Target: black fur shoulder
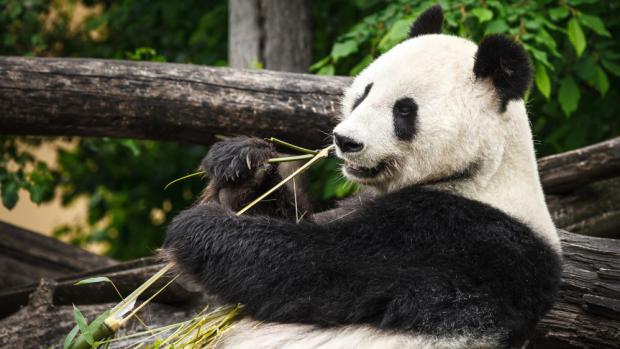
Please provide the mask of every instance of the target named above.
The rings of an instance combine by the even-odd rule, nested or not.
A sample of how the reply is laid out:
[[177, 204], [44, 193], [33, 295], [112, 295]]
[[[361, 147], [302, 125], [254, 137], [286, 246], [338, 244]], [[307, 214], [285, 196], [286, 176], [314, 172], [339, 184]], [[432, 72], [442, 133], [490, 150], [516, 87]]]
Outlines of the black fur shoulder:
[[558, 254], [526, 225], [487, 205], [444, 192], [420, 188], [409, 188], [373, 200], [347, 216], [327, 224], [304, 222], [297, 224], [266, 217], [237, 216], [215, 204], [200, 205], [183, 212], [170, 224], [165, 244], [180, 266], [196, 276], [209, 290], [231, 303], [244, 303], [248, 312], [260, 320], [324, 325], [367, 324], [383, 329], [414, 332], [442, 336], [500, 336], [506, 347], [520, 346], [532, 335], [536, 324], [553, 304], [559, 283], [560, 261]]

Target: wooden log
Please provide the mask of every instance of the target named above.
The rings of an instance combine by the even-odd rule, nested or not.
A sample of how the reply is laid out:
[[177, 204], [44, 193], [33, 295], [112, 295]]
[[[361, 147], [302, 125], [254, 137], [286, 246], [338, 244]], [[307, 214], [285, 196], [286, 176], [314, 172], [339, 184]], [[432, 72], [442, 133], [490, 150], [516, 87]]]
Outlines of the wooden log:
[[539, 170], [545, 193], [550, 194], [555, 194], [568, 192], [584, 184], [611, 177], [620, 176], [620, 137], [575, 150], [543, 158], [538, 160]]
[[[561, 231], [562, 246], [564, 250], [564, 267], [560, 294], [556, 305], [538, 326], [537, 333], [530, 346], [532, 348], [558, 349], [597, 348], [616, 348], [620, 340], [620, 240], [589, 237]], [[0, 347], [20, 342], [32, 337], [33, 333], [44, 332], [35, 343], [40, 347], [45, 347], [59, 343], [72, 326], [72, 313], [69, 306], [56, 304], [54, 285], [48, 292], [48, 299], [43, 309], [40, 304], [32, 305], [32, 298], [27, 308], [0, 321]], [[207, 301], [200, 300], [190, 304], [183, 304], [170, 307], [156, 305], [148, 311], [147, 324], [163, 325], [188, 319], [191, 315], [203, 308]], [[80, 309], [91, 319], [107, 308], [100, 305], [81, 305]], [[41, 324], [40, 319], [55, 319], [45, 323], [45, 330], [36, 330]], [[113, 294], [111, 290], [100, 290]], [[63, 304], [70, 303], [69, 298]], [[138, 286], [138, 279], [134, 287]], [[78, 297], [74, 292], [73, 297]]]
[[[72, 305], [55, 305], [53, 299], [54, 288], [57, 286], [52, 282], [44, 282], [38, 286], [37, 290], [31, 295], [29, 305], [10, 317], [0, 320], [0, 348], [61, 348], [64, 338], [75, 325]], [[184, 321], [192, 317], [201, 307], [186, 305], [169, 306], [153, 302], [146, 305], [139, 315], [150, 327], [158, 327], [168, 324]], [[104, 303], [93, 305], [80, 305], [79, 309], [89, 322], [93, 321], [97, 316], [113, 307], [116, 303]], [[146, 330], [137, 320], [131, 320], [128, 324], [116, 334], [120, 336]], [[112, 344], [109, 348], [126, 348], [131, 345], [131, 341], [121, 341]]]
[[181, 141], [205, 144], [213, 143], [217, 135], [247, 134], [262, 137], [274, 136], [295, 141], [301, 145], [316, 147], [324, 145], [327, 139], [323, 132], [331, 130], [336, 121], [342, 89], [350, 82], [349, 78], [328, 77], [257, 70], [241, 70], [190, 65], [110, 60], [0, 57], [0, 133], [22, 135], [98, 136]]
[[0, 290], [16, 286], [37, 283], [40, 278], [56, 278], [89, 270], [115, 265], [117, 262], [107, 257], [97, 255], [49, 237], [20, 228], [0, 221], [0, 279]]
[[586, 184], [567, 193], [546, 195], [546, 200], [553, 219], [557, 227], [575, 233], [608, 238], [620, 238], [620, 177], [613, 178]]
[[620, 341], [620, 240], [596, 238], [565, 232], [561, 233], [564, 261], [560, 296], [555, 306], [538, 326], [538, 334], [534, 341], [532, 347], [549, 349], [562, 348], [617, 348]]
[[[92, 270], [88, 272], [75, 274], [54, 279], [53, 298], [53, 305], [94, 304], [120, 301], [117, 290], [125, 297], [165, 265], [155, 257], [150, 257], [124, 263], [120, 263], [115, 266]], [[36, 290], [39, 280], [38, 282], [23, 286], [0, 290], [0, 318], [7, 316], [27, 305], [30, 295]], [[185, 278], [180, 278], [164, 290], [157, 298], [157, 302], [169, 304], [186, 303], [196, 298], [201, 292], [200, 288]], [[171, 279], [172, 275], [166, 275], [159, 280], [139, 298], [144, 299], [149, 297]], [[106, 276], [114, 282], [114, 286], [107, 282], [93, 283], [82, 285], [76, 285], [78, 281], [97, 276]]]

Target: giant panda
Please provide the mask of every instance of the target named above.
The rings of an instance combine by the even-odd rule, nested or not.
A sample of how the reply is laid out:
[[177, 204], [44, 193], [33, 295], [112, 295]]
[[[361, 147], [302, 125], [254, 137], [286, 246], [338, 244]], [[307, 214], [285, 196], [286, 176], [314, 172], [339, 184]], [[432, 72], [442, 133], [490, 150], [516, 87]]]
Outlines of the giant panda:
[[201, 165], [212, 179], [203, 201], [179, 214], [169, 225], [164, 247], [179, 267], [194, 276], [210, 292], [228, 303], [244, 303], [246, 316], [223, 335], [218, 348], [520, 348], [526, 346], [538, 322], [553, 304], [560, 278], [561, 252], [559, 239], [545, 203], [537, 171], [532, 138], [523, 97], [531, 81], [530, 61], [520, 45], [503, 36], [490, 35], [478, 45], [465, 39], [440, 33], [444, 13], [437, 5], [422, 13], [411, 27], [410, 38], [383, 54], [358, 75], [344, 94], [341, 121], [333, 131], [336, 155], [343, 160], [343, 175], [366, 188], [360, 196], [350, 199], [337, 209], [312, 215], [298, 224], [294, 219], [290, 189], [282, 189], [253, 213], [237, 217], [233, 211], [282, 177], [282, 171], [265, 160], [278, 155], [272, 145], [256, 138], [238, 137], [214, 144]]

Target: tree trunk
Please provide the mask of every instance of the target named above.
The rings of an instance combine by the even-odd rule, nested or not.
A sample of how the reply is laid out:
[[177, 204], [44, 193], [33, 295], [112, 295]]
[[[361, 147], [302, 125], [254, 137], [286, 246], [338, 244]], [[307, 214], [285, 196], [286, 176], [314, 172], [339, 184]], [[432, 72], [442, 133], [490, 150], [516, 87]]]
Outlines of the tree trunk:
[[297, 72], [307, 72], [311, 62], [311, 26], [310, 17], [311, 5], [310, 0], [229, 0], [229, 63], [232, 68], [256, 68], [263, 67], [270, 70]]

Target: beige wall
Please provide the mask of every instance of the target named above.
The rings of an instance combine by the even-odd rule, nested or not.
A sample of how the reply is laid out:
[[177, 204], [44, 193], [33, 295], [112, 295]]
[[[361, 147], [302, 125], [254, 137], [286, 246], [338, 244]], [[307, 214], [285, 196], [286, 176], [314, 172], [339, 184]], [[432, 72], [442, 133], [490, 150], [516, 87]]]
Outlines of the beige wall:
[[[78, 222], [84, 222], [86, 218], [86, 210], [87, 200], [84, 198], [78, 201], [70, 207], [66, 208], [61, 206], [58, 196], [55, 200], [49, 203], [38, 205], [31, 202], [27, 191], [21, 189], [18, 204], [11, 210], [7, 210], [4, 206], [0, 204], [0, 220], [37, 232], [48, 235], [52, 233], [53, 229], [59, 225]], [[40, 147], [33, 150], [35, 157], [48, 163], [52, 168], [56, 162], [56, 151], [57, 147], [71, 147], [72, 143], [64, 141], [59, 141], [51, 143], [45, 143]]]

